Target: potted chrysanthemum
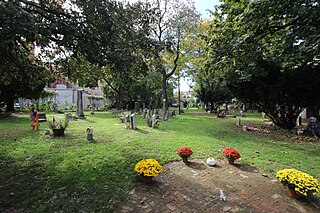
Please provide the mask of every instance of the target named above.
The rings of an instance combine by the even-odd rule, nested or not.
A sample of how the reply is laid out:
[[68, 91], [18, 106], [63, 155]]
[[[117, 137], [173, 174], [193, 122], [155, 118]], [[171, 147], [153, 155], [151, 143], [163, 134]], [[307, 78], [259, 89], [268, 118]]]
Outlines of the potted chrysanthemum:
[[184, 163], [187, 163], [188, 162], [188, 158], [193, 154], [193, 151], [188, 147], [181, 147], [183, 148], [179, 148], [176, 152], [182, 159]]
[[152, 181], [152, 178], [159, 175], [162, 171], [162, 167], [157, 160], [153, 159], [143, 159], [136, 164], [134, 169], [144, 180], [144, 182], [148, 183]]
[[318, 192], [319, 194], [320, 186], [317, 179], [316, 179], [312, 176], [308, 174], [295, 169], [282, 169], [284, 170], [279, 170], [276, 174], [276, 176], [283, 185], [288, 187], [289, 191], [289, 196], [292, 197], [297, 198], [300, 196], [307, 196], [311, 194], [316, 195]]
[[235, 148], [229, 148], [227, 147], [222, 150], [222, 154], [228, 159], [229, 163], [229, 164], [233, 165], [235, 160], [239, 159], [241, 157], [239, 152], [234, 149]]

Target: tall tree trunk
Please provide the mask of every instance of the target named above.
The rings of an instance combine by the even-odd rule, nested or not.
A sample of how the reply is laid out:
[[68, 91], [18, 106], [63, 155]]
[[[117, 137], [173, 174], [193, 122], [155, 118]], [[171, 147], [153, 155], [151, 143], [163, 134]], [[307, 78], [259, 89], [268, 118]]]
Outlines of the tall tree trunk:
[[163, 114], [165, 114], [168, 109], [168, 105], [167, 90], [167, 80], [165, 72], [162, 76], [162, 94], [163, 110]]
[[14, 112], [14, 98], [8, 97], [6, 101], [6, 112]]

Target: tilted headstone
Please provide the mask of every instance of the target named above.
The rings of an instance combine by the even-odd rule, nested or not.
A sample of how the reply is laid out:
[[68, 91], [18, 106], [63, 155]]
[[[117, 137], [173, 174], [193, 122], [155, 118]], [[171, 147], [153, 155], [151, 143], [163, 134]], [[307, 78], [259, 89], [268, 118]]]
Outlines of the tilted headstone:
[[131, 122], [131, 129], [136, 130], [137, 128], [136, 123], [136, 119], [135, 114], [133, 114], [130, 116]]

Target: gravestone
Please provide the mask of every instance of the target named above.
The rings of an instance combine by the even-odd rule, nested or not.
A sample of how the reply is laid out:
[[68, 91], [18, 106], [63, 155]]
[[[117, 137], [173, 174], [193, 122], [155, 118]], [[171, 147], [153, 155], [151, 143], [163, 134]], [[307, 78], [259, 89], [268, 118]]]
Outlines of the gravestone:
[[147, 109], [143, 109], [143, 119], [145, 119], [147, 114]]
[[135, 111], [135, 112], [139, 112], [139, 102], [135, 102], [135, 109], [134, 107]]
[[156, 128], [157, 127], [158, 119], [157, 117], [159, 116], [157, 114], [153, 114], [152, 119], [152, 128]]
[[128, 115], [126, 115], [125, 120], [125, 125], [126, 129], [129, 129], [130, 127], [130, 116]]
[[307, 117], [307, 109], [304, 109], [299, 115], [302, 119], [306, 119]]
[[262, 112], [261, 114], [263, 119], [267, 118], [266, 117], [266, 113]]
[[244, 130], [242, 131], [247, 131], [248, 130], [246, 125], [243, 125], [242, 129]]
[[143, 105], [142, 109], [143, 107], [143, 111], [146, 107], [144, 102]]
[[136, 130], [137, 129], [136, 122], [135, 114], [133, 114], [130, 116], [131, 122], [131, 129]]
[[245, 117], [243, 111], [244, 110], [240, 110], [240, 117]]
[[241, 120], [239, 119], [236, 120], [236, 125], [239, 126], [241, 125]]
[[83, 89], [79, 89], [78, 91], [77, 89], [77, 110], [76, 112], [78, 117], [81, 118], [85, 118], [85, 116], [83, 110]]
[[125, 121], [125, 117], [123, 111], [121, 114], [121, 117], [119, 118], [119, 122], [122, 123], [126, 122]]

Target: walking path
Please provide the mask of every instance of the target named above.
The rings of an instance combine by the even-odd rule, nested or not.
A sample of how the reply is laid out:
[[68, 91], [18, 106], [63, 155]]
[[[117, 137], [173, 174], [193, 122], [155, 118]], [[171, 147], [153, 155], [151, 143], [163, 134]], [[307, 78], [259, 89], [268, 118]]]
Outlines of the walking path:
[[[288, 197], [288, 191], [272, 174], [265, 175], [264, 172], [255, 167], [242, 165], [229, 165], [226, 160], [219, 160], [215, 167], [209, 167], [203, 159], [192, 159], [189, 164], [185, 164], [181, 161], [169, 163], [163, 166], [163, 171], [159, 176], [155, 177], [154, 182], [150, 184], [140, 183], [131, 191], [126, 199], [115, 212], [158, 212], [214, 212], [260, 212], [285, 212], [296, 213], [300, 212], [313, 213], [320, 212], [320, 200], [315, 197], [308, 199], [296, 199]], [[226, 196], [226, 201], [220, 200], [220, 188]]]

